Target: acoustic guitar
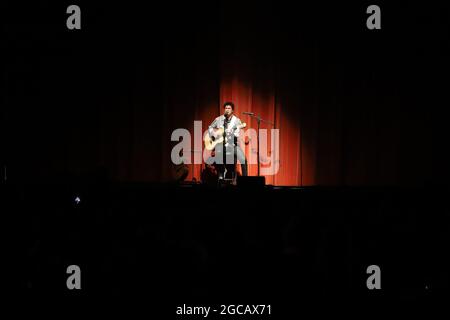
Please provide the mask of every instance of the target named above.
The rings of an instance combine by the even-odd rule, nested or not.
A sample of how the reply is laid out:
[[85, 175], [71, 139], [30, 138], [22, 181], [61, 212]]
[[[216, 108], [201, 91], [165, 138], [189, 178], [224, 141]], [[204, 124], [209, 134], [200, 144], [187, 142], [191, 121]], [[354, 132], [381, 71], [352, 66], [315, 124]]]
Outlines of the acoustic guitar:
[[[205, 135], [204, 140], [205, 148], [210, 151], [214, 150], [215, 146], [218, 144], [222, 143], [224, 140], [224, 128], [219, 128], [214, 130], [214, 137], [212, 137], [208, 134]], [[236, 126], [236, 128], [242, 129], [246, 127], [246, 123], [242, 123], [241, 125]], [[226, 140], [225, 138], [225, 142], [227, 142]]]

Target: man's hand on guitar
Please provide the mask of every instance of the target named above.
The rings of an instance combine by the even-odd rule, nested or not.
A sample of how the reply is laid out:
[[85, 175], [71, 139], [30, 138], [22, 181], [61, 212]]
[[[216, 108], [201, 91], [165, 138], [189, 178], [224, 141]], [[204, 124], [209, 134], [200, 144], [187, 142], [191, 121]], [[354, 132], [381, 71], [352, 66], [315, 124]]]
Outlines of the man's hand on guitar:
[[223, 135], [223, 128], [215, 128], [213, 131], [213, 137], [216, 139]]

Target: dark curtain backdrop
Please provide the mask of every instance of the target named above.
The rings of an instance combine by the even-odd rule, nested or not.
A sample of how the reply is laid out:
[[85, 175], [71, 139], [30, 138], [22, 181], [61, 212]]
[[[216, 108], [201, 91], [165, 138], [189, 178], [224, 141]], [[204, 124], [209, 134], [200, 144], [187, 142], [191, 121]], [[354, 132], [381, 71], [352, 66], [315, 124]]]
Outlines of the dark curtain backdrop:
[[[448, 86], [448, 9], [430, 5], [425, 7], [384, 5], [382, 9], [382, 31], [368, 31], [365, 26], [367, 2], [357, 5], [292, 4], [272, 1], [196, 1], [165, 4], [140, 5], [122, 4], [118, 6], [80, 2], [82, 13], [82, 31], [68, 31], [65, 26], [65, 9], [70, 3], [51, 4], [45, 2], [24, 8], [6, 3], [2, 47], [7, 56], [4, 60], [2, 123], [2, 164], [7, 165], [10, 181], [42, 181], [82, 175], [105, 175], [113, 180], [162, 182], [172, 180], [171, 149], [176, 144], [170, 141], [171, 132], [178, 127], [192, 130], [195, 119], [203, 121], [203, 129], [222, 112], [221, 104], [229, 99], [236, 103], [236, 113], [253, 129], [257, 123], [241, 113], [247, 111], [258, 113], [280, 130], [279, 173], [267, 178], [267, 183], [277, 185], [421, 185], [429, 183], [446, 183], [449, 173], [445, 147], [447, 143], [445, 90]], [[201, 165], [190, 166], [189, 179], [200, 177]], [[256, 165], [250, 165], [250, 175], [256, 175]]]

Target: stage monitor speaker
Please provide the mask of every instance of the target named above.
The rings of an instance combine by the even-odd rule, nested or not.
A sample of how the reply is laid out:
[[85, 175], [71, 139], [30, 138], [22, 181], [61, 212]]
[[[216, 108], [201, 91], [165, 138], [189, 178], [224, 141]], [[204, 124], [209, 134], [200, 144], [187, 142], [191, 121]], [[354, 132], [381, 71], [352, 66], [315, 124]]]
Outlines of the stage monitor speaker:
[[265, 177], [263, 176], [238, 176], [237, 179], [237, 186], [243, 188], [249, 189], [262, 188], [265, 186]]

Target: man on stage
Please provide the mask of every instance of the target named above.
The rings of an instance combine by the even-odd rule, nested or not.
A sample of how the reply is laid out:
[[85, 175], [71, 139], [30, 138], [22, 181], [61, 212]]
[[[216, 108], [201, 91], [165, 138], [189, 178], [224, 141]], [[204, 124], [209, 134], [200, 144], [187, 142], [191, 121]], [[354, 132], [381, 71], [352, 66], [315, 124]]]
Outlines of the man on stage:
[[208, 131], [210, 136], [218, 139], [219, 137], [216, 133], [223, 134], [224, 142], [216, 145], [215, 150], [215, 157], [219, 180], [224, 178], [225, 171], [235, 173], [236, 158], [240, 162], [241, 166], [242, 175], [247, 177], [247, 163], [244, 152], [238, 144], [238, 139], [240, 134], [240, 130], [243, 125], [240, 119], [234, 115], [234, 104], [231, 102], [225, 102], [223, 106], [224, 110], [224, 114], [216, 118], [209, 127]]

